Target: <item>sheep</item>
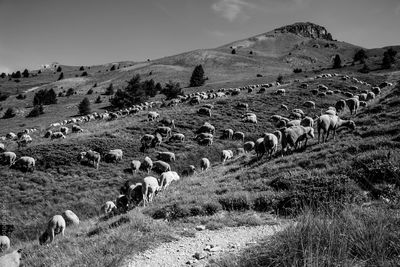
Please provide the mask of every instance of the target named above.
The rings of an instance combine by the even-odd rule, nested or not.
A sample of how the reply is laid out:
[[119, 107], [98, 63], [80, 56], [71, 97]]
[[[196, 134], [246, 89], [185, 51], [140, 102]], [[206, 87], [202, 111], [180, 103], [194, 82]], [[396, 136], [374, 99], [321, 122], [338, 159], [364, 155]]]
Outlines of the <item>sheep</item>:
[[180, 133], [176, 133], [172, 134], [172, 135], [169, 140], [169, 142], [176, 141], [183, 142], [185, 139], [185, 135]]
[[325, 111], [324, 114], [331, 115], [331, 116], [335, 116], [336, 115], [336, 111], [334, 110], [329, 109]]
[[97, 169], [99, 168], [99, 164], [101, 159], [100, 153], [99, 153], [95, 151], [90, 150], [86, 152], [81, 152], [78, 157], [78, 160], [81, 162], [85, 159], [87, 162], [92, 163], [93, 166]]
[[160, 115], [156, 112], [152, 111], [151, 110], [148, 114], [148, 121], [154, 121], [158, 119]]
[[157, 159], [162, 160], [166, 162], [172, 162], [176, 160], [175, 155], [173, 152], [158, 152]]
[[189, 176], [194, 174], [195, 173], [195, 169], [196, 169], [194, 165], [189, 165], [182, 173], [183, 176]]
[[327, 91], [328, 89], [329, 88], [325, 85], [321, 84], [319, 84], [318, 87], [319, 90], [323, 92], [323, 91]]
[[127, 195], [121, 194], [116, 198], [115, 202], [116, 208], [118, 212], [122, 213], [126, 213], [128, 209], [128, 205], [129, 203]]
[[174, 128], [175, 130], [175, 123], [173, 119], [165, 118], [164, 118], [160, 120], [161, 121], [159, 122], [165, 126], [171, 126], [173, 130]]
[[288, 110], [288, 106], [284, 104], [281, 104], [280, 108], [286, 110]]
[[53, 132], [51, 130], [47, 130], [49, 131], [46, 131], [45, 135], [42, 137], [46, 138], [49, 138], [52, 134]]
[[221, 153], [221, 160], [223, 163], [227, 160], [231, 159], [233, 157], [233, 153], [232, 150], [223, 150]]
[[279, 89], [276, 91], [275, 92], [276, 95], [285, 95], [286, 93], [285, 89], [281, 88], [282, 89]]
[[236, 107], [239, 108], [243, 108], [247, 110], [248, 110], [249, 107], [247, 103], [239, 102]]
[[198, 142], [199, 145], [204, 146], [211, 146], [213, 143], [213, 139], [211, 138], [202, 138], [204, 139], [199, 139]]
[[207, 122], [205, 122], [196, 132], [196, 134], [205, 133], [209, 133], [214, 134], [215, 132], [215, 127], [209, 123]]
[[62, 214], [63, 217], [66, 222], [66, 225], [79, 225], [80, 220], [76, 214], [70, 210], [65, 210]]
[[355, 98], [351, 98], [344, 100], [346, 101], [346, 105], [347, 105], [350, 111], [351, 115], [356, 114], [357, 114], [357, 113], [359, 106], [359, 100]]
[[235, 140], [242, 140], [240, 141], [244, 142], [245, 136], [246, 135], [242, 132], [238, 132], [240, 131], [236, 132], [233, 134], [233, 135], [232, 139]]
[[143, 203], [143, 207], [145, 207], [146, 203], [148, 203], [152, 202], [154, 197], [161, 189], [161, 188], [159, 185], [158, 181], [155, 177], [149, 176], [147, 177], [145, 177], [142, 182], [142, 193]]
[[7, 139], [14, 140], [18, 137], [17, 136], [15, 133], [11, 132], [7, 134], [6, 137]]
[[256, 140], [255, 145], [255, 150], [257, 157], [257, 159], [260, 159], [264, 154], [265, 153], [264, 138], [260, 138]]
[[234, 131], [231, 129], [226, 129], [224, 130], [223, 131], [223, 135], [222, 133], [221, 139], [232, 139]]
[[359, 101], [360, 105], [360, 107], [366, 107], [367, 106], [367, 102], [363, 101]]
[[150, 172], [150, 171], [153, 167], [153, 162], [150, 157], [145, 157], [142, 163], [141, 164], [141, 168], [148, 173]]
[[252, 141], [247, 141], [249, 142], [245, 142], [243, 146], [245, 152], [250, 152], [254, 149], [255, 145], [256, 144]]
[[309, 138], [314, 138], [314, 129], [310, 127], [299, 126], [295, 126], [293, 127], [287, 128], [282, 130], [282, 155], [281, 153], [282, 157], [287, 151], [288, 146], [293, 147], [291, 148], [297, 149], [301, 141], [305, 140], [304, 149], [307, 147], [307, 142]]
[[67, 135], [69, 130], [68, 127], [61, 127], [60, 130], [60, 132], [64, 134], [65, 135]]
[[[285, 127], [298, 126], [300, 125], [301, 121], [302, 120], [298, 119], [296, 120], [292, 120], [286, 123], [286, 125], [284, 125]], [[278, 128], [280, 128], [279, 126]]]
[[349, 92], [343, 92], [343, 94], [347, 97], [351, 98], [354, 97], [354, 94], [353, 94]]
[[27, 156], [22, 156], [22, 157], [15, 161], [13, 165], [16, 168], [25, 171], [31, 171], [33, 172], [35, 168], [35, 159], [31, 157]]
[[212, 109], [215, 107], [211, 104], [204, 104], [203, 107], [208, 109]]
[[248, 122], [257, 124], [257, 118], [255, 114], [253, 113], [248, 113], [244, 115], [244, 119], [243, 120], [244, 122]]
[[134, 202], [136, 204], [140, 203], [143, 199], [142, 198], [142, 183], [135, 183], [137, 184], [130, 185], [127, 191], [126, 195], [128, 200], [128, 204], [130, 204]]
[[164, 172], [171, 171], [171, 168], [169, 164], [161, 160], [158, 160], [153, 162], [153, 166], [152, 170], [153, 170], [158, 173], [162, 173]]
[[50, 140], [57, 139], [65, 139], [66, 137], [63, 133], [59, 132], [53, 132], [50, 137], [52, 139]]
[[167, 137], [167, 139], [170, 135], [171, 136], [172, 131], [170, 127], [162, 126], [158, 127], [155, 131], [154, 134], [159, 134], [163, 137]]
[[155, 136], [150, 134], [146, 134], [141, 137], [140, 141], [142, 145], [143, 146], [150, 147], [151, 144], [155, 138]]
[[178, 181], [180, 178], [177, 172], [171, 171], [167, 171], [169, 172], [163, 172], [160, 177], [159, 182], [160, 180], [160, 186], [162, 191], [166, 189], [171, 183], [173, 181]]
[[342, 111], [343, 110], [344, 110], [347, 105], [346, 106], [346, 101], [344, 100], [340, 100], [336, 102], [335, 107], [338, 112]]
[[0, 236], [0, 252], [2, 252], [8, 250], [10, 247], [10, 239], [6, 236]]
[[113, 150], [109, 150], [104, 156], [104, 160], [107, 162], [114, 162], [116, 163], [122, 160], [123, 156], [123, 151], [120, 149], [111, 149]]
[[366, 100], [369, 101], [375, 98], [375, 94], [372, 92], [368, 92], [367, 95]]
[[289, 119], [298, 120], [299, 120], [304, 116], [300, 113], [296, 112], [292, 112], [289, 117]]
[[381, 89], [378, 87], [373, 87], [371, 88], [372, 92], [376, 95], [379, 95], [381, 93]]
[[4, 152], [5, 150], [5, 145], [2, 143], [0, 143], [0, 152]]
[[314, 125], [314, 121], [311, 117], [307, 116], [305, 117], [300, 121], [300, 125], [302, 126], [309, 127], [313, 127]]
[[317, 95], [319, 92], [319, 90], [317, 89], [313, 89], [310, 91], [313, 95]]
[[269, 133], [265, 133], [263, 137], [264, 152], [268, 153], [270, 160], [275, 152], [276, 154], [276, 152], [278, 148], [279, 141], [278, 137], [274, 134]]
[[211, 165], [209, 160], [206, 158], [202, 158], [200, 161], [200, 165], [201, 171], [205, 171], [209, 169]]
[[205, 108], [204, 107], [200, 108], [197, 112], [197, 114], [201, 115], [205, 115], [210, 117], [212, 116], [211, 111], [211, 109]]
[[100, 209], [101, 214], [105, 214], [106, 215], [112, 212], [116, 212], [117, 208], [113, 201], [107, 201]]
[[76, 125], [72, 125], [72, 133], [76, 133], [83, 132], [83, 130], [80, 126]]
[[21, 263], [22, 254], [22, 250], [20, 249], [4, 255], [0, 257], [0, 267], [19, 267]]
[[[321, 115], [317, 120], [318, 142], [319, 144], [320, 140], [320, 134], [322, 129], [323, 133], [322, 140], [325, 143], [328, 138], [330, 131], [333, 131], [333, 138], [335, 141], [335, 136], [336, 132], [339, 127], [346, 127], [353, 130], [355, 129], [355, 125], [354, 121], [350, 120], [343, 120], [336, 116], [327, 115], [325, 114], [326, 115]], [[324, 139], [325, 132], [326, 134], [325, 138]]]
[[367, 93], [363, 93], [359, 95], [359, 100], [362, 101], [366, 101], [367, 99]]
[[137, 160], [132, 160], [130, 166], [131, 166], [132, 174], [136, 173], [140, 168], [141, 164], [141, 162]]
[[315, 102], [311, 101], [307, 101], [303, 103], [303, 106], [307, 108], [315, 109], [316, 105]]
[[199, 141], [203, 139], [208, 138], [213, 139], [213, 135], [209, 133], [201, 133], [197, 135], [194, 140]]
[[60, 232], [63, 237], [66, 226], [66, 223], [64, 219], [61, 215], [54, 215], [48, 222], [47, 227], [45, 231], [39, 238], [39, 244], [42, 245], [46, 243], [48, 239], [49, 238], [50, 238], [49, 243], [52, 243], [54, 239], [55, 235], [60, 234]]
[[12, 166], [16, 160], [17, 157], [15, 153], [10, 151], [6, 152], [4, 152], [0, 154], [0, 160], [2, 164], [9, 164], [7, 165]]

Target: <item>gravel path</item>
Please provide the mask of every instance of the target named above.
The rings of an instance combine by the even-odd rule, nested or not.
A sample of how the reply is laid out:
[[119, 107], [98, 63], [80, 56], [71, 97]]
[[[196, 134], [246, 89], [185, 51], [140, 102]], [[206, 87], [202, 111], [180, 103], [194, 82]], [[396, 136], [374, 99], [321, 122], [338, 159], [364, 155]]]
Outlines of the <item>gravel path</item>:
[[183, 237], [176, 241], [161, 244], [160, 246], [146, 251], [128, 258], [122, 266], [126, 267], [141, 266], [139, 267], [152, 266], [166, 266], [170, 267], [177, 266], [204, 266], [212, 259], [216, 259], [220, 257], [225, 253], [234, 253], [246, 246], [254, 244], [260, 239], [274, 234], [274, 233], [283, 229], [283, 225], [260, 225], [262, 226], [224, 228], [220, 230], [208, 230], [198, 231], [195, 237]]

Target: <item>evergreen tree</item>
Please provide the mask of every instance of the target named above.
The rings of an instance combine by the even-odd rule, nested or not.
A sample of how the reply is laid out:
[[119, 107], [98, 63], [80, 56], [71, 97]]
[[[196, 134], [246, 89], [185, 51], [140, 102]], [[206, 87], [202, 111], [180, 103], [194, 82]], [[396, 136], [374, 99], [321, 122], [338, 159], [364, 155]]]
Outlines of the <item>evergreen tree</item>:
[[19, 71], [15, 72], [14, 74], [14, 71], [11, 75], [11, 78], [17, 79], [21, 78], [21, 72]]
[[363, 49], [359, 49], [361, 50], [358, 50], [355, 54], [353, 58], [353, 61], [356, 62], [365, 63], [365, 59], [369, 58], [368, 57], [365, 50]]
[[143, 88], [145, 91], [147, 96], [154, 97], [156, 95], [155, 88], [155, 83], [153, 79], [149, 80], [147, 80], [143, 82]]
[[102, 103], [102, 100], [100, 95], [96, 98], [95, 103]]
[[3, 119], [6, 119], [11, 118], [16, 116], [16, 112], [15, 112], [14, 108], [10, 108], [12, 107], [8, 108], [3, 116]]
[[383, 69], [387, 69], [391, 68], [392, 64], [394, 64], [396, 60], [395, 57], [397, 54], [397, 50], [396, 52], [393, 48], [389, 48], [386, 52], [385, 50], [382, 61], [382, 67]]
[[29, 76], [29, 71], [26, 69], [25, 69], [22, 74], [22, 75], [24, 78], [28, 78]]
[[107, 95], [112, 95], [114, 94], [114, 90], [113, 85], [111, 82], [108, 87], [106, 89], [104, 94]]
[[35, 93], [33, 100], [33, 104], [34, 106], [39, 105], [45, 105], [56, 104], [57, 102], [57, 96], [54, 90], [52, 89], [48, 90], [42, 89]]
[[84, 70], [84, 66], [81, 66], [79, 69], [79, 71], [83, 71]]
[[147, 101], [148, 97], [145, 92], [143, 88], [143, 83], [141, 83], [140, 79], [141, 79], [139, 74], [132, 76], [131, 80], [127, 81], [128, 84], [126, 88], [122, 90], [123, 89], [118, 89], [114, 95], [114, 97], [110, 99], [110, 103], [115, 107], [120, 108], [128, 107], [133, 105], [142, 103], [146, 101]]
[[366, 63], [364, 63], [363, 68], [360, 69], [359, 72], [364, 73], [369, 73], [370, 71], [370, 70]]
[[93, 94], [93, 89], [91, 88], [87, 91], [87, 95], [89, 95]]
[[341, 59], [339, 55], [337, 53], [334, 59], [333, 66], [334, 69], [339, 68], [343, 67], [342, 66], [341, 63]]
[[157, 94], [161, 92], [163, 88], [162, 89], [162, 85], [158, 82], [155, 86], [155, 94]]
[[236, 49], [232, 49], [231, 52], [231, 54], [236, 54]]
[[190, 87], [197, 87], [202, 85], [205, 83], [204, 70], [202, 66], [203, 65], [197, 65], [194, 70], [190, 79]]
[[67, 98], [68, 97], [74, 94], [75, 92], [76, 91], [72, 88], [69, 88], [66, 93]]
[[33, 108], [27, 116], [28, 117], [36, 117], [40, 115], [44, 114], [44, 110], [42, 105], [37, 105], [33, 107]]
[[280, 74], [279, 74], [276, 81], [277, 82], [281, 84], [283, 81], [283, 76]]
[[88, 74], [85, 70], [84, 72], [82, 72], [81, 76], [83, 77], [88, 76]]
[[175, 98], [179, 95], [182, 95], [182, 90], [180, 86], [180, 83], [175, 83], [170, 80], [165, 86], [163, 90], [162, 89], [162, 93], [166, 96], [167, 100], [169, 100]]
[[90, 102], [88, 98], [86, 96], [80, 103], [78, 106], [79, 112], [79, 114], [83, 115], [87, 115], [88, 114], [91, 112]]
[[52, 89], [48, 90], [45, 97], [45, 101], [44, 104], [48, 105], [52, 104], [56, 104], [57, 102], [57, 96], [54, 90], [55, 89]]
[[112, 65], [111, 69], [110, 67], [110, 71], [114, 71], [116, 69], [115, 65]]
[[0, 76], [0, 78], [4, 78], [3, 79], [6, 77], [6, 73], [2, 72]]
[[64, 79], [64, 75], [62, 71], [59, 76], [58, 80], [60, 80]]
[[56, 69], [57, 72], [61, 72], [62, 70], [61, 66], [57, 66], [59, 67]]

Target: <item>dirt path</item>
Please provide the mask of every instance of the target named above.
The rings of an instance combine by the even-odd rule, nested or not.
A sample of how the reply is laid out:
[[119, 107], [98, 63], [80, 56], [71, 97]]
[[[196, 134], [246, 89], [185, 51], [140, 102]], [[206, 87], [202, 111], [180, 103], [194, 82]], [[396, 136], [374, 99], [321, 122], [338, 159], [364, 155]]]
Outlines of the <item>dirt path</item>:
[[[139, 267], [150, 266], [166, 266], [170, 267], [177, 266], [204, 266], [212, 259], [216, 259], [220, 257], [225, 253], [234, 253], [249, 245], [255, 244], [260, 239], [272, 235], [278, 231], [282, 230], [284, 226], [281, 224], [276, 225], [267, 225], [248, 227], [241, 227], [225, 228], [213, 231], [208, 230], [198, 231], [195, 237], [183, 237], [176, 241], [161, 244], [160, 246], [136, 255], [126, 260], [122, 266], [126, 267], [141, 266]], [[193, 256], [199, 256], [198, 259]]]

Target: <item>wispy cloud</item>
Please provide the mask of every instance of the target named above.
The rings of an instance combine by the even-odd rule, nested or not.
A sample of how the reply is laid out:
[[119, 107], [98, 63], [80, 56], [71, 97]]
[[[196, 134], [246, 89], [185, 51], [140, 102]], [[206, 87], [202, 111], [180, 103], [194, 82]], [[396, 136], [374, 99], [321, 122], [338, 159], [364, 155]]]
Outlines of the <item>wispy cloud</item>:
[[247, 2], [243, 0], [219, 0], [211, 6], [213, 10], [224, 18], [230, 20], [228, 21], [233, 21], [243, 14], [243, 9], [246, 8], [254, 8], [255, 6], [254, 4]]

